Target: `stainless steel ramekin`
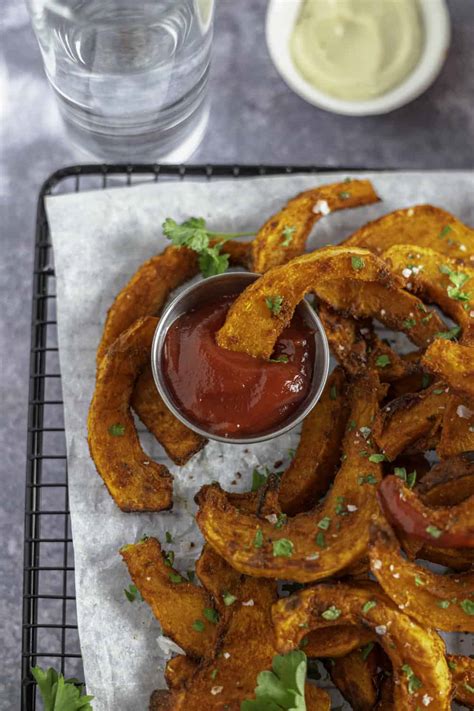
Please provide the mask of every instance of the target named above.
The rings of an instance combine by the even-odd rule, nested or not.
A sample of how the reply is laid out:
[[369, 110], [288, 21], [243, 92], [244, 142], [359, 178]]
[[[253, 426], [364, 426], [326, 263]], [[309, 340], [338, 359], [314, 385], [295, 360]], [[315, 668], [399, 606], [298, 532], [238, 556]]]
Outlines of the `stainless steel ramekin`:
[[253, 436], [245, 435], [241, 437], [217, 435], [204, 429], [201, 425], [189, 419], [179, 408], [163, 376], [161, 365], [162, 353], [167, 330], [177, 318], [203, 302], [215, 299], [229, 294], [243, 291], [249, 284], [259, 278], [259, 274], [248, 272], [226, 272], [226, 273], [205, 279], [193, 284], [177, 295], [164, 311], [157, 326], [153, 341], [151, 353], [151, 365], [156, 386], [160, 395], [172, 413], [187, 426], [202, 436], [213, 440], [236, 444], [247, 444], [261, 442], [278, 436], [289, 431], [304, 419], [319, 399], [327, 379], [329, 366], [329, 348], [325, 332], [320, 320], [311, 306], [305, 299], [298, 305], [297, 309], [307, 325], [314, 331], [315, 347], [315, 360], [310, 392], [288, 419], [279, 425]]

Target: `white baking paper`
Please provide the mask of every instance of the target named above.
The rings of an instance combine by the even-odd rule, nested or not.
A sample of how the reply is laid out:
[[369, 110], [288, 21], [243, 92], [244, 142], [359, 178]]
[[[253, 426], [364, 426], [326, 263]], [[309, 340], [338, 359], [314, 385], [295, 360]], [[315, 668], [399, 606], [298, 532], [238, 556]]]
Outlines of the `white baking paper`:
[[[182, 469], [166, 461], [175, 478], [175, 504], [172, 512], [149, 514], [120, 513], [96, 472], [88, 452], [86, 420], [95, 379], [95, 353], [108, 306], [142, 262], [166, 247], [160, 226], [168, 215], [179, 222], [191, 216], [205, 216], [211, 230], [229, 231], [256, 229], [298, 191], [347, 177], [337, 173], [248, 179], [146, 183], [138, 186], [59, 195], [47, 198], [47, 212], [52, 234], [57, 282], [58, 328], [68, 456], [70, 506], [75, 558], [78, 623], [88, 692], [94, 695], [94, 711], [146, 711], [151, 690], [163, 685], [162, 668], [170, 652], [160, 634], [159, 626], [145, 603], [128, 603], [123, 591], [130, 581], [117, 550], [145, 534], [155, 535], [163, 542], [165, 530], [173, 533], [177, 567], [188, 571], [199, 551], [201, 539], [193, 520], [193, 495], [202, 484], [218, 479], [225, 489], [240, 490], [249, 489], [252, 469], [258, 465], [273, 465], [278, 458], [287, 461], [288, 449], [298, 443], [296, 431], [273, 441], [248, 447], [210, 443]], [[474, 173], [464, 172], [368, 173], [383, 201], [377, 205], [334, 213], [317, 223], [311, 242], [312, 247], [339, 241], [361, 225], [389, 211], [419, 203], [431, 203], [447, 209], [466, 222], [474, 225]], [[164, 460], [160, 446], [145, 435], [144, 443], [151, 456]]]

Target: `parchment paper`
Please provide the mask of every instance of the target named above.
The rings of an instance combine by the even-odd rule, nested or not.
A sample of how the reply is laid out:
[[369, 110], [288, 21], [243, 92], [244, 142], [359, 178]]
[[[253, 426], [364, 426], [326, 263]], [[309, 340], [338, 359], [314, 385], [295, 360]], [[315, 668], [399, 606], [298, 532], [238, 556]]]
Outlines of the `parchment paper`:
[[[298, 191], [347, 177], [337, 173], [318, 176], [298, 176], [212, 181], [171, 182], [48, 197], [47, 212], [53, 240], [57, 283], [58, 328], [68, 456], [70, 509], [75, 553], [78, 623], [88, 692], [95, 696], [94, 711], [146, 711], [151, 690], [163, 685], [162, 670], [170, 650], [146, 603], [128, 602], [123, 591], [131, 582], [117, 550], [124, 544], [133, 542], [146, 533], [164, 541], [164, 531], [173, 533], [177, 567], [185, 571], [192, 568], [200, 549], [201, 538], [192, 519], [193, 494], [204, 483], [219, 479], [224, 488], [235, 490], [249, 489], [252, 469], [258, 465], [273, 465], [279, 458], [288, 461], [288, 449], [298, 443], [297, 431], [267, 443], [247, 447], [210, 443], [182, 469], [166, 462], [175, 476], [175, 502], [173, 511], [149, 515], [121, 513], [115, 505], [96, 472], [88, 452], [86, 421], [95, 379], [95, 353], [108, 306], [142, 262], [166, 247], [160, 226], [168, 215], [179, 222], [191, 216], [205, 216], [211, 229], [228, 231], [256, 229]], [[373, 206], [334, 213], [317, 223], [310, 246], [337, 242], [364, 223], [394, 209], [429, 202], [449, 210], [465, 222], [474, 224], [474, 172], [437, 172], [368, 174], [384, 202]], [[151, 456], [165, 460], [160, 447], [149, 435], [143, 441]]]

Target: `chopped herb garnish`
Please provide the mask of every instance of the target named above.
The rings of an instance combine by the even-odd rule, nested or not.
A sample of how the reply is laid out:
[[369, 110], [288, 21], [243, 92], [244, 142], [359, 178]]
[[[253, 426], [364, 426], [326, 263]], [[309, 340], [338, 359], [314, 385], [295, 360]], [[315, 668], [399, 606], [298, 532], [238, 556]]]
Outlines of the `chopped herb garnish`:
[[278, 315], [281, 310], [283, 302], [283, 297], [279, 295], [274, 295], [276, 296], [271, 296], [265, 297], [265, 301], [266, 305], [272, 314], [273, 315]]
[[464, 682], [463, 685], [464, 687], [469, 693], [474, 694], [474, 687], [470, 685], [466, 682]]
[[342, 200], [346, 200], [350, 198], [351, 197], [351, 193], [347, 191], [341, 191], [339, 194], [339, 198]]
[[141, 598], [141, 596], [136, 586], [132, 584], [130, 584], [128, 588], [124, 589], [124, 593], [126, 597], [129, 602], [134, 602], [137, 598]]
[[125, 432], [125, 427], [123, 424], [118, 423], [111, 425], [108, 429], [109, 434], [112, 436], [123, 436]]
[[474, 615], [474, 604], [473, 600], [465, 599], [459, 603], [464, 612], [469, 615]]
[[350, 420], [347, 427], [348, 431], [351, 431], [355, 429], [356, 427], [356, 423], [354, 420]]
[[223, 601], [226, 607], [227, 606], [231, 606], [237, 599], [238, 598], [230, 593], [231, 592], [226, 591], [222, 594]]
[[415, 326], [416, 324], [416, 320], [411, 318], [410, 318], [403, 320], [403, 324], [402, 324], [404, 329], [409, 330]]
[[445, 332], [440, 332], [436, 333], [434, 337], [436, 338], [440, 338], [448, 340], [451, 340], [456, 339], [462, 329], [458, 326], [456, 326], [451, 329]]
[[295, 226], [286, 226], [283, 230], [282, 232], [283, 240], [281, 244], [285, 247], [289, 246], [291, 243], [293, 238], [293, 234], [297, 231]]
[[277, 540], [273, 542], [273, 557], [291, 557], [293, 553], [294, 549], [294, 545], [292, 541], [288, 539], [283, 538]]
[[363, 660], [366, 660], [368, 656], [374, 647], [375, 646], [373, 642], [370, 642], [360, 648], [360, 652]]
[[415, 578], [414, 578], [416, 586], [421, 586], [425, 585], [425, 583], [419, 576], [415, 576]]
[[396, 467], [394, 470], [394, 475], [403, 480], [410, 487], [408, 488], [413, 488], [416, 482], [417, 474], [416, 470], [408, 474], [407, 473], [405, 467]]
[[453, 228], [449, 225], [447, 225], [443, 227], [439, 234], [439, 238], [443, 238], [452, 231], [453, 231]]
[[328, 608], [328, 609], [321, 613], [321, 616], [326, 620], [331, 621], [335, 620], [339, 618], [341, 614], [341, 610], [340, 610], [333, 605]]
[[331, 521], [330, 517], [326, 516], [318, 522], [318, 528], [323, 529], [321, 530], [326, 530], [329, 528]]
[[324, 535], [322, 531], [321, 531], [317, 533], [315, 540], [316, 544], [321, 548], [325, 548], [326, 547]]
[[422, 380], [422, 389], [426, 389], [430, 384], [432, 379], [430, 374], [426, 373], [423, 373]]
[[289, 361], [289, 359], [287, 355], [283, 354], [271, 359], [270, 357], [269, 362], [280, 363], [288, 363]]
[[262, 529], [258, 528], [255, 534], [255, 536], [253, 544], [255, 548], [261, 548], [263, 545], [263, 539], [264, 541]]
[[386, 456], [384, 454], [378, 453], [377, 454], [373, 454], [369, 456], [369, 461], [371, 462], [378, 463], [382, 462], [386, 460]]
[[278, 513], [277, 516], [277, 520], [275, 524], [275, 528], [280, 529], [287, 523], [287, 515], [283, 513]]
[[444, 393], [445, 392], [444, 388], [439, 388], [441, 389], [434, 389], [433, 392], [434, 395], [440, 395]]
[[440, 537], [442, 535], [442, 531], [440, 529], [433, 525], [428, 525], [425, 530], [432, 537], [436, 539]]
[[332, 400], [336, 400], [337, 398], [337, 388], [334, 384], [330, 389], [330, 399]]
[[205, 628], [205, 625], [203, 621], [199, 619], [198, 619], [193, 622], [192, 627], [195, 631], [199, 632], [203, 632]]
[[204, 608], [204, 615], [207, 620], [215, 624], [219, 623], [219, 615], [218, 613], [215, 609], [211, 608]]
[[163, 233], [175, 246], [188, 248], [194, 251], [199, 255], [198, 260], [200, 270], [205, 277], [211, 276], [225, 272], [229, 263], [229, 255], [219, 253], [225, 241], [236, 237], [252, 235], [256, 232], [218, 233], [209, 231], [206, 227], [206, 222], [204, 218], [196, 218], [192, 217], [180, 224], [168, 217], [163, 224]]
[[443, 609], [447, 609], [449, 607], [450, 603], [450, 601], [448, 600], [441, 600], [437, 602], [438, 607], [439, 607]]
[[421, 322], [424, 324], [428, 323], [431, 319], [432, 318], [432, 314], [431, 313], [421, 319]]
[[165, 534], [165, 538], [166, 542], [170, 544], [173, 543], [173, 539], [172, 534], [168, 531], [166, 531]]
[[379, 367], [383, 368], [391, 364], [390, 358], [386, 355], [384, 354], [379, 356], [378, 356], [375, 363], [377, 367]]
[[290, 459], [293, 459], [295, 457], [296, 451], [295, 449], [291, 448], [289, 449], [288, 450], [288, 455]]
[[357, 256], [353, 256], [351, 259], [352, 268], [357, 271], [361, 270], [365, 267], [365, 262], [363, 258]]
[[192, 570], [188, 570], [186, 573], [187, 577], [189, 582], [193, 583], [195, 579], [195, 572]]
[[168, 551], [163, 556], [165, 564], [169, 567], [172, 567], [174, 562], [175, 556], [174, 552], [172, 551]]
[[358, 478], [358, 483], [359, 485], [368, 484], [374, 485], [378, 483], [376, 478], [371, 474], [366, 474], [368, 475], [360, 475]]
[[345, 507], [344, 500], [345, 496], [338, 496], [336, 500], [337, 502], [335, 508], [335, 513], [338, 515], [342, 515], [347, 512]]
[[252, 480], [251, 491], [254, 492], [258, 490], [266, 483], [268, 477], [269, 471], [265, 466], [264, 471], [265, 472], [261, 472], [255, 467], [252, 474]]
[[216, 679], [218, 673], [218, 669], [213, 669], [210, 675], [211, 679], [214, 680]]
[[177, 584], [182, 583], [184, 580], [182, 576], [176, 573], [173, 573], [173, 572], [168, 575], [169, 579], [172, 583]]
[[457, 668], [457, 664], [454, 662], [450, 660], [447, 660], [448, 666], [451, 670], [455, 671]]
[[362, 610], [363, 613], [366, 614], [377, 605], [376, 601], [372, 600], [369, 600], [363, 605]]
[[422, 683], [420, 679], [416, 677], [412, 669], [409, 665], [406, 664], [402, 666], [402, 670], [407, 677], [407, 685], [408, 691], [410, 695], [414, 694], [418, 689], [422, 687]]

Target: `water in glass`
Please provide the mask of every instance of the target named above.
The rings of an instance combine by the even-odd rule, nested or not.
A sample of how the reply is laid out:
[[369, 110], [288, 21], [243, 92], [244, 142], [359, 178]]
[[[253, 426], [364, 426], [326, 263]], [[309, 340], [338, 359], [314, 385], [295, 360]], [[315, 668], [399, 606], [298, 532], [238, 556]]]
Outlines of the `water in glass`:
[[58, 98], [61, 111], [75, 141], [99, 158], [115, 160], [161, 159], [179, 161], [188, 157], [198, 144], [205, 129], [208, 113], [206, 94], [213, 26], [214, 0], [27, 0], [36, 34], [40, 45], [48, 78]]

